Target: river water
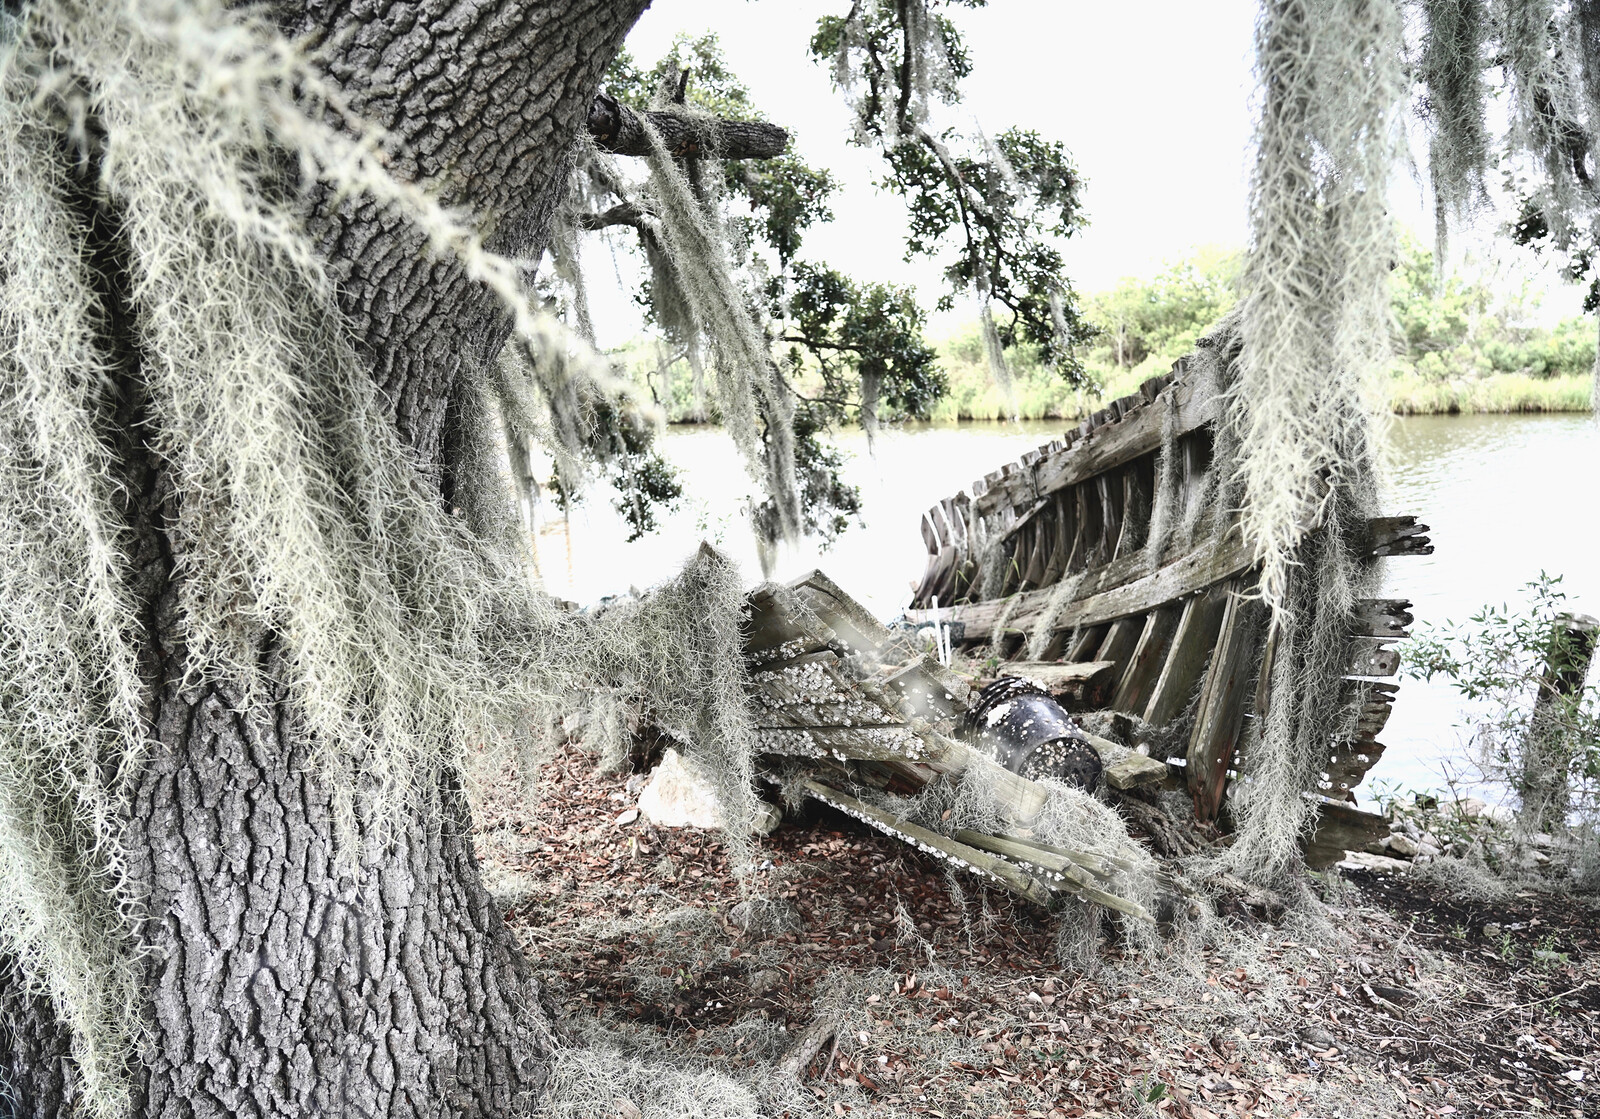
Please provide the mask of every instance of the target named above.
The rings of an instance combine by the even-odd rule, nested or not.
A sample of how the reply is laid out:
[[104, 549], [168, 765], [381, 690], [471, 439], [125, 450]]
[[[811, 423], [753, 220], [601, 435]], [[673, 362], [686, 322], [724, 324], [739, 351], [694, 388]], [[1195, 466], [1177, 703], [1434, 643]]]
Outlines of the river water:
[[[1587, 415], [1508, 416], [1404, 417], [1393, 421], [1391, 463], [1385, 485], [1384, 511], [1416, 514], [1431, 527], [1434, 555], [1390, 560], [1385, 594], [1412, 600], [1419, 624], [1465, 619], [1486, 603], [1519, 602], [1522, 585], [1544, 572], [1561, 575], [1573, 609], [1600, 616], [1600, 519], [1589, 486], [1600, 465], [1600, 432]], [[1011, 424], [912, 425], [880, 431], [871, 449], [861, 431], [842, 433], [835, 443], [852, 455], [844, 474], [863, 494], [863, 524], [851, 527], [829, 552], [807, 545], [780, 555], [774, 577], [789, 578], [818, 566], [882, 618], [891, 618], [906, 604], [925, 563], [918, 518], [932, 503], [1059, 434], [1062, 425], [1048, 421]], [[753, 584], [761, 575], [742, 509], [751, 485], [727, 436], [715, 429], [673, 428], [661, 439], [662, 453], [681, 470], [687, 497], [657, 532], [631, 544], [601, 491], [574, 508], [569, 525], [552, 520], [539, 535], [539, 566], [550, 591], [582, 603], [670, 577], [703, 538], [735, 557]], [[1444, 684], [1406, 680], [1382, 739], [1389, 748], [1372, 777], [1415, 789], [1441, 788], [1444, 768], [1464, 772], [1460, 701]]]

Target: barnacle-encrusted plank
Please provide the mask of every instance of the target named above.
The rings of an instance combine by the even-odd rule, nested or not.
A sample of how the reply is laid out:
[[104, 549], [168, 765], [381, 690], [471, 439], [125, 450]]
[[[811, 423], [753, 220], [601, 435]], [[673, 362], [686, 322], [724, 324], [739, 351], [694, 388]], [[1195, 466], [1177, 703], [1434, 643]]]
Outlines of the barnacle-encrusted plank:
[[898, 704], [875, 687], [849, 678], [836, 657], [806, 659], [773, 672], [763, 673], [755, 678], [756, 690], [752, 696], [758, 719], [771, 715], [778, 725], [857, 725], [898, 724], [903, 721]]
[[1004, 860], [892, 815], [810, 778], [805, 778], [801, 784], [807, 794], [861, 821], [934, 856], [954, 863], [1000, 885], [1047, 910], [1054, 902], [1053, 892], [1043, 883]]
[[[1111, 878], [1112, 862], [1118, 862], [1126, 869], [1132, 869], [1132, 864], [1122, 860], [1001, 837], [990, 836], [963, 828], [955, 836], [959, 842], [1007, 857], [1038, 873], [1048, 887], [1073, 893], [1084, 900], [1101, 904], [1135, 918], [1153, 922], [1149, 913], [1139, 904], [1103, 889], [1095, 883], [1094, 876], [1104, 880]], [[1100, 869], [1092, 869], [1090, 862]]]
[[877, 648], [887, 643], [892, 635], [884, 625], [820, 570], [814, 570], [788, 584], [822, 620], [827, 623], [847, 643], [864, 648]]
[[955, 717], [964, 712], [970, 701], [971, 687], [928, 655], [921, 660], [913, 663], [883, 681], [881, 689], [886, 696], [897, 700], [899, 710], [909, 718], [941, 719]]
[[766, 673], [770, 673], [811, 662], [832, 662], [837, 660], [837, 654], [833, 649], [825, 648], [802, 647], [799, 651], [785, 657], [775, 657], [750, 666], [751, 675], [758, 677]]
[[810, 757], [827, 757], [840, 760], [923, 762], [938, 756], [940, 744], [920, 736], [908, 728], [896, 725], [875, 726], [823, 726], [759, 727], [755, 733], [759, 751], [765, 754]]

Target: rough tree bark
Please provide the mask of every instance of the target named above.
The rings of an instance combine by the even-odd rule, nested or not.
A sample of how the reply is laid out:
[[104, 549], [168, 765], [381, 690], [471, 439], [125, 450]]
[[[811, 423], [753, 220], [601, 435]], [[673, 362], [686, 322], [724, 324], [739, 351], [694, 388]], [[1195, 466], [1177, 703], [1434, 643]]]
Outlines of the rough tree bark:
[[[136, 1115], [174, 1119], [196, 1116], [506, 1116], [539, 1092], [551, 1041], [535, 982], [480, 882], [460, 791], [444, 789], [444, 818], [414, 820], [388, 845], [366, 841], [354, 872], [342, 874], [333, 857], [328, 791], [309, 773], [310, 746], [286, 703], [248, 713], [226, 687], [184, 688], [185, 654], [175, 616], [177, 560], [164, 527], [172, 511], [171, 479], [142, 439], [139, 356], [127, 331], [126, 270], [114, 212], [85, 188], [82, 212], [96, 231], [106, 328], [123, 356], [115, 431], [124, 467], [145, 611], [149, 728], [156, 744], [125, 825], [132, 877], [146, 895], [138, 938], [148, 950], [147, 1038], [133, 1073]], [[396, 169], [483, 218], [496, 251], [537, 259], [566, 178], [571, 139], [586, 120], [600, 77], [648, 0], [302, 0], [277, 5], [288, 31], [327, 44], [332, 73], [366, 115], [398, 138]], [[463, 370], [492, 359], [510, 331], [505, 315], [455, 267], [430, 260], [418, 235], [365, 205], [329, 196], [316, 203], [311, 221], [342, 285], [342, 304], [404, 438], [446, 487], [451, 393]], [[25, 993], [0, 959], [0, 1074], [19, 1116], [64, 1117], [75, 1109], [67, 1039], [46, 1003]], [[278, 656], [271, 633], [261, 635], [263, 664]]]

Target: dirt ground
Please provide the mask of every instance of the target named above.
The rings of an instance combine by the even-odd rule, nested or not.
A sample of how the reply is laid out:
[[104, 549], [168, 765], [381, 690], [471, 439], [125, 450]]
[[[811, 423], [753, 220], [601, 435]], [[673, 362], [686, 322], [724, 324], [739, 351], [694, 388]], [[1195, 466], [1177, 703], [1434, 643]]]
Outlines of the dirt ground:
[[[1054, 917], [1017, 904], [846, 817], [822, 809], [787, 822], [757, 847], [755, 881], [789, 918], [742, 930], [739, 885], [717, 832], [657, 829], [632, 818], [627, 775], [597, 775], [591, 757], [568, 749], [542, 768], [536, 799], [514, 796], [510, 780], [482, 798], [477, 846], [490, 884], [546, 986], [548, 1004], [566, 1041], [720, 1072], [767, 1095], [782, 1060], [818, 1021], [836, 1029], [773, 1114], [1062, 1118], [1093, 1115], [1290, 1116], [1600, 1115], [1600, 971], [1596, 965], [1597, 911], [1589, 902], [1531, 891], [1492, 905], [1446, 898], [1410, 876], [1354, 872], [1317, 879], [1315, 912], [1274, 926], [1239, 916], [1213, 922], [1152, 956], [1122, 945], [1114, 930], [1083, 954], [1084, 938], [1060, 935], [1083, 911]], [[620, 1088], [603, 1113], [633, 1119], [645, 1105]]]

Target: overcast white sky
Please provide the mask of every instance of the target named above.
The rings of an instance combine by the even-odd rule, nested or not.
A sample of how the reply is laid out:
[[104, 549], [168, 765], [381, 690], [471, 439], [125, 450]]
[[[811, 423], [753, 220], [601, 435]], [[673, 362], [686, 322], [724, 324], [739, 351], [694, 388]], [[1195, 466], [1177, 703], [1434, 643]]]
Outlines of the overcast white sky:
[[[1067, 244], [1067, 274], [1079, 291], [1094, 291], [1128, 275], [1142, 275], [1200, 244], [1242, 245], [1252, 114], [1251, 53], [1256, 0], [1058, 0], [1048, 3], [993, 0], [988, 8], [952, 10], [970, 46], [974, 70], [952, 123], [966, 128], [978, 122], [991, 134], [1019, 125], [1065, 142], [1088, 181], [1084, 199], [1091, 225]], [[936, 265], [902, 261], [904, 224], [900, 202], [870, 185], [882, 166], [878, 154], [848, 146], [849, 117], [824, 68], [811, 63], [805, 50], [819, 15], [845, 12], [848, 0], [655, 0], [626, 43], [638, 62], [651, 64], [665, 52], [676, 32], [718, 32], [730, 65], [768, 115], [791, 129], [797, 150], [814, 165], [830, 168], [842, 183], [834, 200], [835, 222], [808, 234], [803, 256], [827, 261], [856, 278], [916, 283], [929, 307], [941, 290]], [[636, 333], [638, 317], [621, 290], [608, 290], [609, 263], [592, 256], [588, 263], [601, 341], [611, 345]], [[1406, 177], [1391, 194], [1396, 215], [1422, 238], [1432, 237], [1428, 206], [1420, 187]], [[1553, 291], [1546, 310], [1567, 313], [1572, 289]]]

